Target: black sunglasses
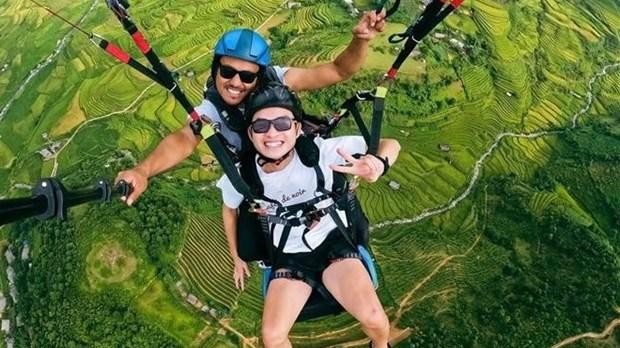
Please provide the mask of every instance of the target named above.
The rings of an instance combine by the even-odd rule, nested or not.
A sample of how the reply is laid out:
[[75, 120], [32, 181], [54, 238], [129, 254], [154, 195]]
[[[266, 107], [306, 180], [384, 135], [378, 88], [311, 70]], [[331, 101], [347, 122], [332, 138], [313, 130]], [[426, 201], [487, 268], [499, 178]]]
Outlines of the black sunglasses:
[[239, 71], [232, 67], [227, 65], [220, 65], [219, 70], [220, 76], [225, 79], [230, 79], [234, 78], [234, 76], [238, 74], [242, 82], [248, 84], [252, 83], [257, 79], [258, 73], [247, 71]]
[[290, 130], [293, 124], [293, 119], [287, 116], [281, 116], [271, 120], [263, 119], [257, 119], [250, 124], [251, 130], [255, 133], [266, 133], [269, 129], [272, 124], [276, 130], [281, 132]]

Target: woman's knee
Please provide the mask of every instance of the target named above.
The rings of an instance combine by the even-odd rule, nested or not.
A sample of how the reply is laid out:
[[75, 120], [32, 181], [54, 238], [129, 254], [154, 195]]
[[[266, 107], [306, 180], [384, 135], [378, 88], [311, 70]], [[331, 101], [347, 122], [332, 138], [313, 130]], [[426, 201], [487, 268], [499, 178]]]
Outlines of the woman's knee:
[[380, 330], [382, 329], [389, 330], [389, 320], [384, 310], [380, 307], [373, 306], [365, 311], [363, 313], [360, 317], [359, 320], [362, 326], [372, 330]]
[[284, 330], [276, 325], [263, 324], [261, 333], [263, 342], [266, 348], [271, 347], [278, 347], [283, 345], [288, 339], [288, 331]]

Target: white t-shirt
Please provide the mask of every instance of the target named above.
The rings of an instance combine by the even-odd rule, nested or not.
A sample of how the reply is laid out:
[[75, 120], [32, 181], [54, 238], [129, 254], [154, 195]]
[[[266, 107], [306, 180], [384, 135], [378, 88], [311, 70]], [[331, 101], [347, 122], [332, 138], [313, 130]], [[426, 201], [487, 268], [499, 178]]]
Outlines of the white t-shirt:
[[[222, 117], [213, 103], [207, 99], [203, 99], [202, 103], [195, 109], [199, 115], [208, 117], [210, 119], [214, 122], [218, 122], [221, 126], [220, 131], [227, 141], [239, 151], [241, 149], [242, 143], [240, 134], [230, 129], [225, 122], [222, 121]], [[275, 71], [280, 82], [284, 83], [284, 74], [288, 71], [289, 67], [271, 66]], [[242, 107], [238, 108], [243, 111]]]
[[[268, 198], [280, 202], [284, 207], [305, 202], [314, 198], [317, 187], [317, 179], [315, 170], [303, 164], [296, 153], [292, 153], [293, 159], [286, 167], [279, 171], [266, 174], [257, 164], [257, 170], [264, 187], [264, 195]], [[342, 164], [346, 161], [335, 151], [339, 147], [351, 154], [366, 152], [366, 144], [362, 136], [344, 136], [330, 139], [315, 138], [315, 142], [319, 148], [320, 154], [319, 165], [325, 177], [325, 189], [332, 191], [333, 176], [332, 171], [329, 167], [330, 164]], [[337, 226], [330, 216], [326, 214], [306, 235], [306, 240], [312, 249], [316, 249]], [[217, 187], [221, 188], [224, 204], [231, 208], [238, 208], [244, 200], [243, 196], [235, 190], [227, 176], [223, 175], [217, 183]], [[302, 240], [302, 236], [306, 226], [292, 227], [284, 249], [285, 253], [311, 252]], [[278, 245], [283, 229], [283, 225], [277, 224], [274, 230], [274, 246]], [[347, 224], [346, 215], [343, 210], [337, 210], [343, 222]], [[266, 207], [271, 215], [275, 212], [275, 205]]]

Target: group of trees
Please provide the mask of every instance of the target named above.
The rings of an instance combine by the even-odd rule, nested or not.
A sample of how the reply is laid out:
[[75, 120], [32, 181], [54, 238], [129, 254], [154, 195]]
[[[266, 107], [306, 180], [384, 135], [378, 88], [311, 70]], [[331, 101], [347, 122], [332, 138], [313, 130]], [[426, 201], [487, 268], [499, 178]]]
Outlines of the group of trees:
[[176, 253], [179, 248], [182, 241], [182, 236], [183, 226], [185, 222], [185, 214], [180, 205], [168, 197], [159, 195], [149, 194], [144, 196], [136, 203], [137, 215], [137, 219], [131, 223], [132, 230], [138, 233], [145, 244], [147, 252], [151, 260], [157, 267], [162, 268], [167, 267], [174, 262]]
[[28, 221], [15, 226], [12, 231], [12, 244], [16, 252], [23, 239], [38, 240], [36, 253], [30, 262], [18, 259], [12, 263], [17, 276], [18, 301], [15, 305], [16, 313], [23, 321], [23, 326], [17, 326], [13, 332], [16, 346], [59, 347], [71, 347], [94, 346], [175, 347], [177, 343], [158, 328], [142, 319], [131, 307], [129, 298], [119, 289], [103, 289], [96, 293], [86, 294], [80, 290], [80, 284], [84, 278], [85, 266], [77, 246], [78, 236], [76, 226], [70, 222], [51, 221], [43, 223]]
[[[483, 243], [490, 243], [508, 257], [495, 260], [495, 269], [486, 271], [494, 275], [482, 283], [477, 279], [460, 278], [455, 284], [459, 289], [453, 303], [440, 313], [432, 309], [432, 305], [422, 302], [415, 314], [410, 319], [417, 330], [408, 343], [413, 347], [446, 346], [550, 346], [569, 336], [588, 331], [600, 332], [617, 314], [614, 310], [620, 302], [620, 284], [618, 234], [612, 230], [620, 221], [613, 209], [600, 207], [605, 205], [607, 195], [614, 194], [593, 187], [585, 188], [575, 187], [569, 177], [578, 176], [577, 182], [590, 176], [589, 167], [593, 161], [607, 161], [609, 165], [617, 167], [620, 163], [613, 150], [620, 139], [609, 134], [605, 137], [588, 126], [583, 129], [561, 136], [562, 152], [557, 153], [545, 167], [539, 169], [531, 178], [523, 179], [513, 175], [486, 178], [478, 185], [486, 187], [485, 192], [476, 192], [474, 199], [487, 207]], [[557, 185], [563, 185], [586, 212], [591, 213], [593, 223], [589, 225], [575, 219], [568, 212], [558, 208], [559, 204], [551, 204], [541, 212], [533, 213], [530, 209], [531, 198], [538, 192], [554, 192]], [[616, 340], [620, 338], [620, 333], [615, 333]]]

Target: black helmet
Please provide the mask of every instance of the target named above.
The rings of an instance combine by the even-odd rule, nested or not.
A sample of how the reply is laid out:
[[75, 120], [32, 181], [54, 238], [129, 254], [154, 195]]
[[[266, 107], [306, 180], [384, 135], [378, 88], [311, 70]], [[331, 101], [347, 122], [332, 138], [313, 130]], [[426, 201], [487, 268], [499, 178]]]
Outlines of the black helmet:
[[296, 121], [301, 121], [303, 117], [303, 113], [301, 103], [295, 93], [286, 86], [280, 83], [272, 82], [253, 92], [249, 97], [245, 105], [245, 116], [246, 124], [250, 123], [254, 114], [259, 110], [270, 107], [280, 107], [291, 111]]

